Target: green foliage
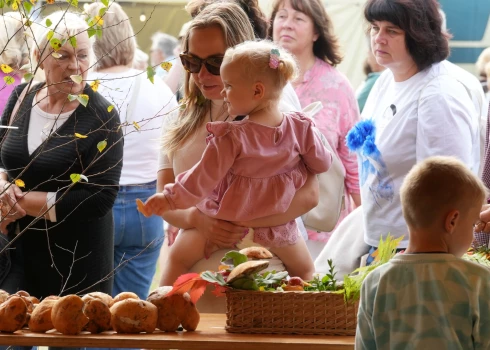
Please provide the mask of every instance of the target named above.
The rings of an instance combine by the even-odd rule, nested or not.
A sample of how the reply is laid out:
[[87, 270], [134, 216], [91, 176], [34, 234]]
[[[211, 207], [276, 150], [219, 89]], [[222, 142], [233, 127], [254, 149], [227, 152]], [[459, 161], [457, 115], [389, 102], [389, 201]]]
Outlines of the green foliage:
[[[50, 27], [52, 25], [52, 21], [48, 18], [48, 20], [47, 18], [45, 22], [46, 26], [46, 27]], [[48, 40], [50, 39], [48, 36]]]
[[15, 81], [15, 79], [13, 77], [9, 76], [4, 76], [3, 80], [4, 80], [7, 85], [10, 85], [14, 83]]
[[150, 83], [154, 83], [154, 77], [156, 74], [155, 69], [154, 71], [153, 67], [149, 66], [147, 69], [147, 78], [152, 82]]
[[109, 0], [101, 0], [101, 3], [106, 7], [108, 7], [109, 3]]
[[336, 273], [335, 268], [332, 259], [327, 260], [329, 268], [328, 272], [321, 280], [319, 276], [315, 276], [314, 279], [308, 282], [312, 286], [305, 286], [304, 289], [306, 291], [337, 291], [338, 287], [336, 277], [337, 271]]
[[249, 261], [248, 260], [247, 256], [238, 252], [239, 251], [230, 251], [225, 254], [225, 255], [221, 260], [221, 262], [225, 262], [229, 260], [232, 260], [233, 262], [233, 266], [235, 266], [235, 267], [241, 264], [242, 263]]
[[70, 178], [74, 184], [75, 183], [80, 182], [81, 180], [85, 180], [83, 181], [88, 182], [88, 178], [85, 175], [73, 173], [71, 175], [70, 173]]
[[29, 14], [30, 13], [33, 6], [29, 1], [25, 1], [21, 4], [23, 4], [26, 14]]
[[243, 290], [258, 290], [259, 288], [257, 282], [253, 276], [245, 276], [243, 277], [235, 280], [229, 285], [233, 288]]
[[353, 271], [351, 274], [344, 276], [344, 288], [345, 292], [344, 295], [346, 302], [359, 299], [361, 287], [364, 280], [368, 274], [378, 267], [386, 263], [396, 254], [396, 250], [400, 242], [403, 238], [403, 236], [395, 239], [389, 234], [388, 234], [385, 241], [381, 236], [377, 251], [372, 255], [376, 257], [374, 261], [371, 265], [361, 267]]
[[67, 0], [68, 3], [72, 6], [77, 8], [78, 6], [78, 0]]
[[100, 153], [105, 149], [107, 145], [107, 141], [105, 140], [101, 141], [97, 144], [97, 149], [98, 149]]
[[100, 9], [98, 15], [100, 16], [98, 17], [103, 17], [107, 10], [107, 7], [104, 7]]
[[75, 48], [77, 47], [77, 40], [75, 36], [71, 36], [70, 38], [69, 36], [69, 41], [72, 47]]
[[220, 273], [215, 273], [210, 271], [206, 271], [202, 273], [201, 272], [200, 277], [204, 280], [213, 283], [217, 283], [222, 286], [226, 286], [226, 282], [223, 277]]

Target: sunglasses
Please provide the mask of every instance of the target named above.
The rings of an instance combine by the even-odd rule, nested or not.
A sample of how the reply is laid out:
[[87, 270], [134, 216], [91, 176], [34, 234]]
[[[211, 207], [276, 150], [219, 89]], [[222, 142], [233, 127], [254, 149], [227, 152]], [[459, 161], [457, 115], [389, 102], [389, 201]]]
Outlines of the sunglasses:
[[200, 58], [183, 52], [180, 56], [181, 61], [186, 71], [190, 73], [199, 73], [203, 64], [204, 64], [208, 72], [214, 75], [220, 75], [220, 67], [223, 60], [223, 56], [212, 56], [205, 59]]

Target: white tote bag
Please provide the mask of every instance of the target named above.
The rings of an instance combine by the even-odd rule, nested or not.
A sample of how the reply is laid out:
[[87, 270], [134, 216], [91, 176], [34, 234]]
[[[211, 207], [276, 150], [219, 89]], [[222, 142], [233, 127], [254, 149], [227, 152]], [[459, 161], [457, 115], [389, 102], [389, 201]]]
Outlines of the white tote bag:
[[[338, 221], [341, 212], [344, 208], [344, 170], [340, 160], [337, 156], [324, 136], [319, 130], [314, 128], [321, 138], [324, 145], [332, 154], [333, 159], [332, 164], [328, 171], [318, 175], [319, 189], [319, 202], [317, 206], [302, 216], [303, 221], [307, 229], [314, 230], [320, 232], [328, 232], [333, 230]], [[323, 107], [321, 102], [314, 102], [303, 109], [302, 113], [311, 118]]]

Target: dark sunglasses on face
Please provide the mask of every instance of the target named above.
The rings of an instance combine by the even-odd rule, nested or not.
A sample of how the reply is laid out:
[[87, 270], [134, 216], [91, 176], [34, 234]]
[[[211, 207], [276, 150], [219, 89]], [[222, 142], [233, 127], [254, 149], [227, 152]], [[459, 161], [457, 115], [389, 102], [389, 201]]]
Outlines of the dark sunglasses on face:
[[223, 60], [223, 56], [211, 56], [205, 59], [200, 58], [186, 53], [181, 53], [180, 55], [181, 61], [186, 71], [190, 73], [199, 73], [203, 64], [204, 64], [208, 72], [214, 75], [220, 75], [220, 67]]

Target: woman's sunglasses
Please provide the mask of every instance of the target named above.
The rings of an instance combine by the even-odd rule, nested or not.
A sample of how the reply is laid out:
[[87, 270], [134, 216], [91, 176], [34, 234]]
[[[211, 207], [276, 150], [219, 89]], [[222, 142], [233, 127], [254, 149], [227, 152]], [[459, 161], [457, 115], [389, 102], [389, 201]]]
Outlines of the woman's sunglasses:
[[223, 56], [212, 56], [204, 59], [185, 53], [180, 54], [181, 61], [186, 71], [190, 73], [199, 73], [203, 64], [204, 64], [208, 72], [214, 75], [220, 75], [220, 67], [223, 60]]

